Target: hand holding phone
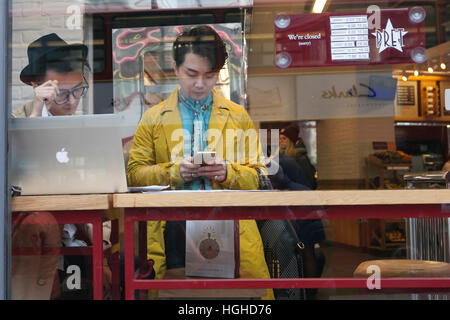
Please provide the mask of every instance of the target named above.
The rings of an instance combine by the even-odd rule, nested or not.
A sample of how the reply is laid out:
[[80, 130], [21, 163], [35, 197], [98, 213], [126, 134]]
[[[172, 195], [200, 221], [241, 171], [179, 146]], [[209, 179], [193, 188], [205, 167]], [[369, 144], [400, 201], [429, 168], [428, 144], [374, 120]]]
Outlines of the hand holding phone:
[[216, 158], [216, 152], [208, 151], [198, 151], [194, 156], [194, 164], [198, 164], [203, 166], [212, 163]]
[[[226, 180], [227, 174], [227, 168], [224, 160], [218, 158], [215, 152], [202, 152], [201, 155], [196, 154], [194, 157], [197, 156], [197, 161], [202, 163], [200, 167], [197, 172], [197, 176], [202, 176], [208, 179], [216, 181], [220, 183]], [[200, 160], [200, 156], [202, 157]]]
[[197, 173], [198, 169], [202, 166], [200, 165], [194, 164], [194, 158], [192, 157], [191, 157], [183, 159], [180, 163], [179, 168], [180, 174], [184, 181], [189, 182], [191, 181], [198, 176]]

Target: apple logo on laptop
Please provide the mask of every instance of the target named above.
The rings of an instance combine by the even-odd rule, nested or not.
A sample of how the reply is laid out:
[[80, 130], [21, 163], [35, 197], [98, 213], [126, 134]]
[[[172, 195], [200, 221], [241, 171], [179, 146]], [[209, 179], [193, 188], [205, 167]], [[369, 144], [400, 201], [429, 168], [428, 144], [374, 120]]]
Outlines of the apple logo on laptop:
[[68, 153], [66, 150], [65, 152], [65, 148], [62, 148], [60, 152], [59, 150], [56, 154], [56, 158], [59, 163], [67, 163], [69, 162]]

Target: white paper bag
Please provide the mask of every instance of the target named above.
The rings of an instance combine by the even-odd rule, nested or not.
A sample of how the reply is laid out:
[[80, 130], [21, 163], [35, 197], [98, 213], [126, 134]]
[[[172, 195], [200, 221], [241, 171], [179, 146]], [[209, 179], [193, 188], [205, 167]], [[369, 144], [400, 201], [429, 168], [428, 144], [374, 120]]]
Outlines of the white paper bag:
[[186, 257], [185, 272], [186, 276], [212, 277], [217, 278], [235, 278], [235, 257], [234, 234], [234, 220], [188, 220], [186, 223]]

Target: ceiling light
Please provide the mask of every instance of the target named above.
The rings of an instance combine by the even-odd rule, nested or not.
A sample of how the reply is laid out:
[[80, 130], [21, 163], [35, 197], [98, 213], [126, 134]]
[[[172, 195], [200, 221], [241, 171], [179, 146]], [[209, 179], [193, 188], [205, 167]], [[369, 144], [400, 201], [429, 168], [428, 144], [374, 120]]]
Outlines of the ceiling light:
[[406, 73], [406, 71], [403, 71], [401, 74], [401, 78], [403, 81], [407, 81], [408, 79]]
[[312, 12], [315, 13], [322, 13], [322, 12], [327, 1], [328, 0], [315, 0], [315, 1]]

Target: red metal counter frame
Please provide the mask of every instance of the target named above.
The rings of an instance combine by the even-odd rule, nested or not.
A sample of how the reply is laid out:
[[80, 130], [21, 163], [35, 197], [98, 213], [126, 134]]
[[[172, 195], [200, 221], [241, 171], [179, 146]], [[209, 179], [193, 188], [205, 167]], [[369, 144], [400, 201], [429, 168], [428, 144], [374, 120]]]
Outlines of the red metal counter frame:
[[[93, 225], [93, 242], [92, 247], [80, 248], [58, 248], [62, 255], [68, 254], [70, 255], [77, 254], [92, 255], [93, 300], [103, 300], [103, 258], [104, 254], [112, 255], [113, 291], [113, 299], [120, 299], [119, 284], [119, 261], [118, 259], [119, 251], [113, 253], [112, 247], [104, 252], [103, 247], [103, 233], [102, 222], [111, 219], [112, 226], [111, 235], [111, 242], [113, 245], [118, 243], [118, 217], [106, 217], [106, 210], [111, 210], [112, 206], [111, 195], [105, 194], [90, 194], [86, 195], [60, 195], [38, 196], [25, 196], [13, 197], [12, 202], [13, 224], [15, 220], [14, 215], [21, 212], [48, 211], [52, 213], [59, 224], [86, 224], [88, 223]], [[13, 248], [13, 254], [30, 254], [29, 251], [17, 248]]]
[[[134, 299], [134, 290], [163, 289], [226, 289], [259, 288], [367, 288], [367, 279], [355, 278], [319, 278], [297, 279], [199, 279], [167, 280], [139, 280], [134, 277], [134, 221], [142, 222], [152, 220], [173, 220], [278, 219], [306, 219], [393, 218], [421, 218], [450, 216], [450, 190], [436, 190], [429, 190], [323, 191], [289, 191], [281, 192], [277, 191], [201, 192], [166, 192], [147, 194], [117, 194], [113, 196], [113, 207], [124, 208], [125, 272], [125, 299]], [[381, 288], [430, 288], [443, 289], [450, 288], [450, 278], [381, 278]]]

